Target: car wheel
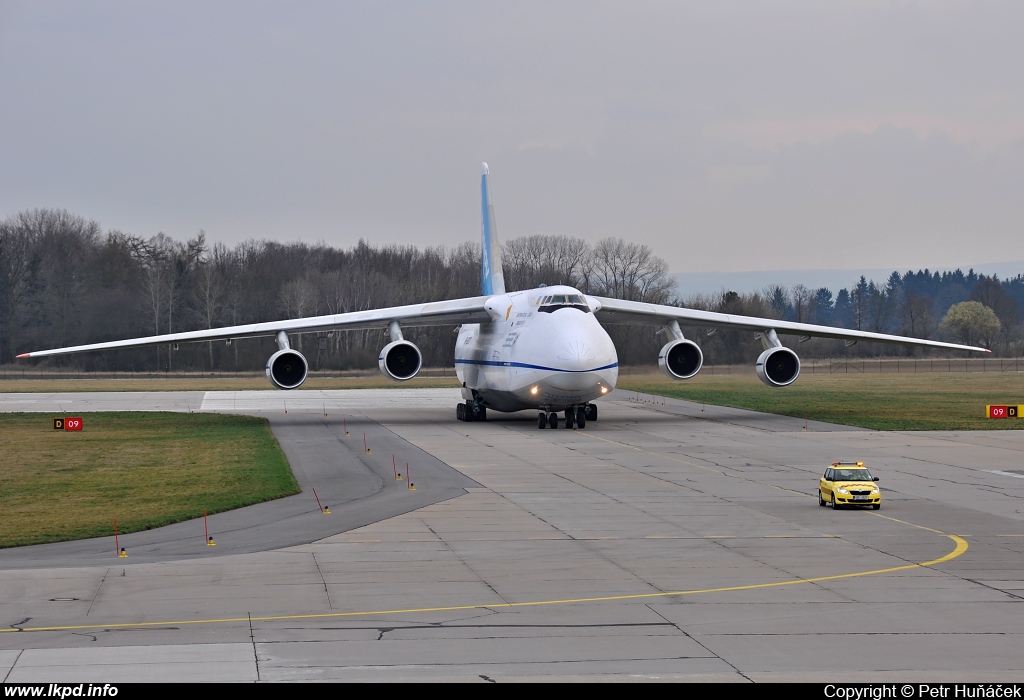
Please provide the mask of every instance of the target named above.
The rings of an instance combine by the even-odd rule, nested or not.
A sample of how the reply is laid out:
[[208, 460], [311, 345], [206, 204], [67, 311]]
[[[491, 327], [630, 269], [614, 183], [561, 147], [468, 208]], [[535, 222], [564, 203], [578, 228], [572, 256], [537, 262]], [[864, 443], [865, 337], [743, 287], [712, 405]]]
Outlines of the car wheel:
[[818, 496], [818, 505], [822, 507], [826, 507], [826, 503], [822, 496], [822, 494], [820, 490], [819, 489]]
[[880, 508], [880, 504], [873, 504], [872, 507], [875, 510], [879, 510]]
[[835, 493], [832, 493], [831, 498], [831, 503], [833, 510], [838, 509], [839, 506], [836, 502]]

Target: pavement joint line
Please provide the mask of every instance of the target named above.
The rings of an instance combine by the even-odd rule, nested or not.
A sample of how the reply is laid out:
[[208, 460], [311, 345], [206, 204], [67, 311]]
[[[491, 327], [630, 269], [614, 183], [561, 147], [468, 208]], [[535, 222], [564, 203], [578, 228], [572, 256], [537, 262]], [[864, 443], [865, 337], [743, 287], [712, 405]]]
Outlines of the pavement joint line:
[[955, 542], [956, 546], [952, 551], [937, 559], [881, 569], [842, 574], [747, 585], [702, 589], [564, 599], [533, 601], [473, 604], [452, 606], [349, 612], [243, 617], [125, 623], [4, 628], [0, 629], [0, 633], [62, 631], [89, 629], [108, 629], [149, 628], [173, 625], [217, 624], [286, 621], [291, 620], [336, 619], [340, 618], [449, 612], [472, 610], [492, 610], [561, 605], [575, 605], [589, 603], [652, 599], [704, 594], [744, 591], [861, 577], [935, 566], [953, 560], [967, 551], [969, 546], [966, 540], [956, 535], [946, 534], [933, 529], [906, 523], [915, 527], [941, 534]]
[[[766, 486], [790, 493], [812, 498], [815, 496], [798, 491], [759, 481], [742, 476], [728, 473], [722, 470], [697, 464], [674, 457], [606, 438], [600, 437], [591, 433], [581, 433], [586, 436], [652, 455], [708, 471], [714, 472], [728, 477], [741, 479], [753, 483]], [[940, 534], [947, 534], [940, 531], [911, 523], [888, 516], [883, 515], [872, 511], [872, 515], [913, 527], [922, 529]]]
[[581, 435], [631, 449], [654, 456], [719, 474], [727, 477], [739, 479], [763, 486], [765, 486], [789, 493], [795, 494], [803, 496], [814, 497], [803, 492], [778, 486], [778, 485], [763, 482], [743, 476], [727, 472], [723, 470], [698, 464], [669, 455], [656, 452], [611, 439], [598, 436], [592, 433], [580, 433]]

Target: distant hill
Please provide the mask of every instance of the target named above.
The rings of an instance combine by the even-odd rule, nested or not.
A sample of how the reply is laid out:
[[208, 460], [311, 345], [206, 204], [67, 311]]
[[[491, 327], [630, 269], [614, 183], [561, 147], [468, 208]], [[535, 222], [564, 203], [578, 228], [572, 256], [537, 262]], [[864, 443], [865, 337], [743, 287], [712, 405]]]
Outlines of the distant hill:
[[[767, 285], [778, 284], [788, 288], [800, 283], [812, 290], [827, 286], [835, 295], [840, 289], [853, 287], [863, 274], [869, 281], [884, 282], [894, 270], [904, 274], [906, 269], [886, 268], [882, 269], [852, 270], [779, 270], [738, 272], [676, 273], [672, 275], [677, 284], [676, 294], [683, 298], [695, 293], [712, 294], [725, 290], [746, 293], [763, 290]], [[1024, 261], [960, 266], [961, 270], [966, 273], [972, 267], [976, 273], [988, 275], [998, 274], [1000, 279], [1011, 278], [1024, 273]], [[929, 268], [931, 272], [957, 269], [953, 268]], [[914, 272], [924, 267], [917, 267]]]

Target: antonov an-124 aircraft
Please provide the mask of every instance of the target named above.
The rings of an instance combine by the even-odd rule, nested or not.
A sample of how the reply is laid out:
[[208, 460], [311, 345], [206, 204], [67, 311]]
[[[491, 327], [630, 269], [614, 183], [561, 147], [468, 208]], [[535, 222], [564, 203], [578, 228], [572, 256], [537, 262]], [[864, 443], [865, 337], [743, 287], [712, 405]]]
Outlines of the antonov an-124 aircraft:
[[682, 326], [715, 329], [736, 329], [754, 332], [765, 347], [756, 362], [756, 375], [769, 387], [784, 387], [796, 381], [801, 367], [797, 353], [781, 344], [778, 334], [843, 339], [852, 344], [861, 340], [990, 353], [984, 348], [854, 330], [705, 311], [587, 295], [570, 286], [557, 285], [519, 291], [506, 291], [488, 183], [488, 166], [484, 162], [481, 180], [482, 214], [482, 283], [481, 296], [380, 309], [170, 334], [18, 354], [19, 359], [108, 349], [268, 336], [274, 336], [279, 349], [267, 360], [266, 373], [271, 384], [282, 389], [297, 389], [307, 378], [308, 364], [304, 356], [290, 346], [289, 334], [338, 330], [387, 329], [390, 339], [379, 354], [379, 370], [394, 381], [411, 380], [422, 367], [422, 356], [417, 346], [403, 337], [402, 326], [459, 325], [454, 361], [464, 401], [456, 406], [456, 417], [463, 421], [485, 420], [488, 409], [503, 412], [538, 410], [538, 428], [556, 428], [563, 411], [565, 428], [581, 427], [598, 418], [595, 401], [616, 386], [618, 371], [617, 351], [602, 324], [633, 324], [661, 326], [667, 341], [658, 354], [659, 369], [670, 378], [684, 380], [697, 375], [704, 361], [699, 345], [684, 336]]

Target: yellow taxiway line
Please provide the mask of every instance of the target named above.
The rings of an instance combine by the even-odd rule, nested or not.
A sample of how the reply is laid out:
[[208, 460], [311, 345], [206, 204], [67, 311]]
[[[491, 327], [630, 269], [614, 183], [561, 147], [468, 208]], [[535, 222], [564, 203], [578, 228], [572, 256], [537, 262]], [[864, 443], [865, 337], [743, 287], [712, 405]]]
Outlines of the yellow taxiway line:
[[[929, 561], [873, 570], [818, 577], [736, 586], [636, 594], [515, 602], [485, 603], [451, 606], [287, 615], [258, 616], [103, 624], [99, 623], [84, 625], [62, 625], [0, 629], [0, 632], [29, 632], [68, 631], [88, 629], [115, 629], [189, 625], [306, 620], [417, 614], [474, 610], [494, 610], [559, 605], [567, 605], [677, 597], [693, 595], [745, 591], [876, 575], [934, 566], [953, 560], [968, 550], [967, 541], [955, 535], [944, 535], [955, 542], [955, 549], [942, 557]], [[929, 528], [921, 528], [935, 532]]]
[[[936, 566], [955, 559], [967, 551], [969, 544], [962, 537], [873, 512], [877, 517], [945, 536], [953, 540], [956, 546], [951, 552], [937, 559], [887, 568], [827, 576], [736, 586], [636, 594], [515, 602], [485, 603], [451, 606], [287, 615], [259, 616], [103, 624], [42, 626], [38, 627], [0, 628], [0, 632], [32, 632], [137, 628], [179, 625], [239, 623], [324, 619], [447, 612], [485, 609], [492, 610], [559, 605], [565, 605], [677, 597], [694, 595], [745, 591], [876, 575]], [[585, 436], [727, 476], [735, 476], [721, 470], [590, 434]], [[769, 484], [762, 484], [779, 490], [806, 495], [792, 490]], [[706, 539], [730, 539], [736, 536], [705, 536]], [[547, 537], [530, 539], [560, 539]], [[597, 537], [588, 539], [618, 539]], [[752, 481], [745, 477], [735, 477]]]

